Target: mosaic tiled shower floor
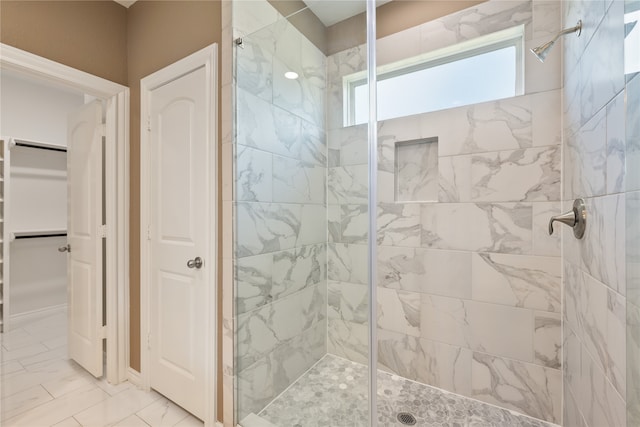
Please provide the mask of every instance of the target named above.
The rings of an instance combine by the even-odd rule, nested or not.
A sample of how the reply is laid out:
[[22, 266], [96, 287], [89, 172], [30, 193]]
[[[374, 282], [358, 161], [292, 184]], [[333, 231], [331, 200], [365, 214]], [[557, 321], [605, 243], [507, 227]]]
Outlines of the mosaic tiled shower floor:
[[[332, 355], [326, 355], [322, 360], [300, 378], [287, 390], [259, 413], [260, 417], [279, 427], [364, 427], [368, 425], [367, 410], [367, 367]], [[379, 371], [378, 376], [378, 426], [403, 426], [396, 418], [398, 412], [410, 412], [417, 420], [416, 426], [455, 426], [544, 427], [552, 427], [553, 425], [454, 394], [427, 386]]]

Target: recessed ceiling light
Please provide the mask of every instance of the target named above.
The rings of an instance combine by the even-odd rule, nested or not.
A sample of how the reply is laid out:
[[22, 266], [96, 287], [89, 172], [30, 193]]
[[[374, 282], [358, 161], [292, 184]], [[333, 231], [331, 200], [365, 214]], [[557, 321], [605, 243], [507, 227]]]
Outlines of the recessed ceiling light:
[[285, 72], [284, 76], [288, 79], [293, 80], [297, 79], [299, 77], [298, 73], [291, 71], [287, 71], [289, 72]]

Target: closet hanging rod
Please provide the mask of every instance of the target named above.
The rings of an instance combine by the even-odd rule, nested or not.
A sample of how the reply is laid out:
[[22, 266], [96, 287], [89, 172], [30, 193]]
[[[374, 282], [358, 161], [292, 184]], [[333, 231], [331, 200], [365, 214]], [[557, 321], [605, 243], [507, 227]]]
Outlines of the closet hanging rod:
[[10, 233], [11, 241], [17, 239], [45, 238], [52, 237], [66, 237], [68, 233], [64, 230], [53, 230], [49, 231], [18, 231]]
[[64, 146], [44, 142], [24, 140], [20, 139], [12, 138], [10, 145], [13, 146], [17, 146], [31, 148], [47, 150], [61, 152], [67, 152], [67, 148]]
[[15, 236], [15, 239], [28, 239], [38, 238], [59, 237], [65, 237], [68, 235], [65, 233], [60, 233], [58, 234], [43, 234], [31, 235]]

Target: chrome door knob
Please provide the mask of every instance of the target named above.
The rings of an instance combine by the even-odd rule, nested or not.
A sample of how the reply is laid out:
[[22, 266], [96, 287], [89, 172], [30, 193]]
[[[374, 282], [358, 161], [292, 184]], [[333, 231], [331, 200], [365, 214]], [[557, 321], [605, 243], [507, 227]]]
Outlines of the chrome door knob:
[[67, 245], [59, 247], [58, 250], [58, 251], [62, 253], [65, 252], [71, 252], [70, 244], [67, 244]]
[[194, 258], [196, 259], [188, 260], [187, 265], [187, 267], [191, 269], [196, 268], [194, 269], [199, 269], [203, 266], [203, 262], [202, 258], [198, 257]]

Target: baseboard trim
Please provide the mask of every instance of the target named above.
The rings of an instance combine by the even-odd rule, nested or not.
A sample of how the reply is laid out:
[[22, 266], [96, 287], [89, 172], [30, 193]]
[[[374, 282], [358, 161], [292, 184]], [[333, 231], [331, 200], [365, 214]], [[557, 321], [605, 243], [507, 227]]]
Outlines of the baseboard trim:
[[138, 387], [142, 388], [143, 384], [142, 378], [140, 373], [130, 367], [128, 367], [126, 372], [127, 376], [127, 380], [134, 385]]
[[10, 321], [11, 329], [19, 328], [26, 324], [36, 321], [55, 314], [62, 313], [66, 313], [67, 309], [67, 304], [61, 304], [54, 306], [48, 307], [23, 313], [15, 314], [10, 316]]

